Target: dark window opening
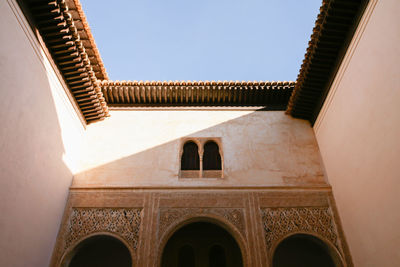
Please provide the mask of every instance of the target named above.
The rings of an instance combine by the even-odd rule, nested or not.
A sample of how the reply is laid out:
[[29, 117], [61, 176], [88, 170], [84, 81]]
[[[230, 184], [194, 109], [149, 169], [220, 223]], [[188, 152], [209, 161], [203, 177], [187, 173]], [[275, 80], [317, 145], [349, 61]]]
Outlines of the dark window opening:
[[224, 248], [219, 245], [215, 245], [210, 249], [209, 254], [209, 266], [212, 267], [226, 267], [226, 261], [225, 252]]
[[221, 170], [221, 158], [218, 145], [214, 142], [213, 141], [209, 141], [204, 145], [203, 164], [203, 170]]
[[178, 255], [178, 267], [195, 267], [195, 256], [193, 248], [189, 245], [184, 245], [184, 246], [180, 248]]
[[200, 170], [200, 163], [198, 151], [198, 147], [194, 142], [190, 141], [186, 143], [185, 143], [183, 148], [183, 152], [181, 160], [181, 170]]

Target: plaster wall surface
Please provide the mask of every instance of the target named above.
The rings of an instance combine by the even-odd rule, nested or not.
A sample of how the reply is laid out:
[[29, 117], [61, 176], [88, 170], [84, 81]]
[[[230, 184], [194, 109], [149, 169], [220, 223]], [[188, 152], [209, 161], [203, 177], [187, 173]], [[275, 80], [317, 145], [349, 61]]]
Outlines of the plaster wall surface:
[[[75, 175], [72, 187], [130, 187], [171, 186], [175, 187], [252, 186], [324, 186], [325, 183], [317, 146], [313, 131], [308, 122], [289, 117], [282, 111], [217, 110], [161, 110], [144, 111], [114, 110], [109, 118], [103, 122], [89, 126], [85, 136], [87, 145], [82, 167], [86, 170]], [[179, 178], [180, 160], [179, 155], [183, 137], [220, 137], [222, 144], [224, 172], [224, 178]]]
[[399, 64], [400, 60], [400, 17], [400, 2], [395, 0], [370, 1], [350, 46], [314, 128], [329, 181], [332, 186], [339, 212], [355, 266], [399, 266], [400, 260], [400, 214], [399, 210], [400, 174], [399, 168], [400, 150], [400, 92], [399, 88], [400, 78]]
[[78, 169], [78, 165], [74, 162], [77, 157], [84, 128], [67, 97], [62, 85], [29, 25], [15, 1], [0, 1], [0, 39], [2, 46], [0, 52], [0, 115], [1, 120], [0, 135], [0, 237], [0, 266], [48, 266], [63, 213], [74, 171]]

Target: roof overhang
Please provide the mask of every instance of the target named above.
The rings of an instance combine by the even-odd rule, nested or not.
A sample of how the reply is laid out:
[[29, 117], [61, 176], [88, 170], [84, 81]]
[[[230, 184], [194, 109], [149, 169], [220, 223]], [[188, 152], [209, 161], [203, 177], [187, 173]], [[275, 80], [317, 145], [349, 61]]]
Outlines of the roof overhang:
[[253, 106], [264, 107], [265, 110], [286, 110], [287, 104], [295, 85], [295, 82], [235, 82], [231, 81], [219, 82], [202, 82], [189, 81], [163, 82], [111, 81], [102, 81], [101, 86], [103, 94], [110, 108], [113, 107], [180, 107], [185, 106], [228, 107], [249, 107]]
[[368, 1], [369, 0], [324, 0], [320, 9], [306, 54], [298, 76], [294, 90], [288, 105], [287, 113], [294, 117], [308, 120], [313, 124], [318, 116], [335, 76], [352, 38]]
[[101, 57], [94, 39], [89, 26], [85, 15], [79, 0], [66, 0], [65, 2], [68, 8], [68, 12], [72, 15], [72, 17], [74, 24], [78, 31], [80, 39], [85, 48], [89, 58], [91, 64], [95, 73], [96, 78], [100, 80], [108, 80], [108, 75], [105, 69], [104, 64]]
[[43, 40], [54, 61], [63, 77], [68, 88], [87, 123], [104, 119], [108, 114], [108, 108], [99, 85], [98, 79], [107, 79], [107, 74], [104, 69], [103, 64], [81, 8], [78, 0], [55, 0], [51, 1], [47, 0], [21, 0], [25, 11], [28, 10], [34, 20], [32, 26], [38, 29]]
[[284, 110], [294, 117], [308, 120], [313, 124], [317, 117], [339, 66], [354, 33], [368, 0], [323, 0], [317, 20], [296, 82], [192, 82], [188, 81], [176, 82], [153, 82], [109, 81], [102, 61], [81, 6], [78, 0], [19, 0], [27, 6], [35, 21], [34, 26], [38, 28], [44, 41], [84, 117], [88, 123], [104, 119], [108, 114], [108, 107], [133, 107], [232, 106], [263, 106], [267, 109], [276, 110]]

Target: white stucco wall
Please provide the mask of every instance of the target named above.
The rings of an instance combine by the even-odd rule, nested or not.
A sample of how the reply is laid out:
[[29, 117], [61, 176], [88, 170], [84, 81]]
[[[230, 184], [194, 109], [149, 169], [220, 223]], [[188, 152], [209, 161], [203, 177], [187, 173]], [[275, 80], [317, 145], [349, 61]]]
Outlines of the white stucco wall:
[[[126, 186], [136, 187], [159, 186], [279, 186], [285, 185], [316, 186], [325, 185], [318, 149], [312, 129], [307, 121], [290, 118], [281, 111], [234, 111], [230, 110], [210, 111], [199, 110], [141, 111], [124, 111], [111, 111], [111, 117], [103, 122], [89, 126], [85, 138], [88, 146], [83, 164], [86, 170], [75, 176], [73, 186]], [[179, 152], [183, 137], [221, 137], [224, 157], [224, 179], [178, 179], [180, 161]]]
[[0, 266], [32, 266], [39, 267], [48, 266], [65, 205], [68, 191], [74, 172], [78, 169], [77, 160], [84, 128], [72, 107], [57, 76], [49, 63], [15, 2], [9, 0], [0, 2], [0, 40], [1, 44], [0, 57], [0, 116], [1, 120], [0, 137]]
[[314, 128], [329, 181], [332, 186], [343, 225], [355, 265], [364, 267], [373, 266], [399, 266], [400, 262], [400, 171], [399, 167], [400, 157], [400, 67], [400, 0], [386, 0], [384, 1], [371, 1], [366, 11]]

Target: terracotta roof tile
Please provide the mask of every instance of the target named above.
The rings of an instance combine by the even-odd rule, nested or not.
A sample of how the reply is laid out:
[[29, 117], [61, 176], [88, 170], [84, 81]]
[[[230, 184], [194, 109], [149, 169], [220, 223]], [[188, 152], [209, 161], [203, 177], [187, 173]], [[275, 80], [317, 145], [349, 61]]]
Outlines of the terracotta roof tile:
[[101, 80], [108, 79], [108, 75], [94, 39], [85, 15], [79, 0], [65, 0], [68, 7], [69, 12], [74, 15], [74, 22], [78, 29], [80, 29], [79, 34], [82, 41], [86, 49], [88, 54], [94, 55], [92, 62], [94, 66], [98, 67], [98, 70], [96, 70], [96, 77]]
[[117, 81], [103, 80], [100, 85], [104, 96], [107, 102], [110, 107], [149, 107], [194, 106], [263, 106], [268, 110], [285, 110], [287, 106], [288, 101], [296, 82], [287, 82], [245, 81], [240, 82], [228, 81]]
[[350, 1], [344, 0], [324, 0], [322, 5], [296, 82], [238, 81], [109, 81], [100, 55], [81, 6], [78, 0], [26, 0], [30, 10], [36, 20], [36, 24], [44, 40], [67, 84], [88, 123], [108, 117], [108, 106], [232, 106], [264, 106], [268, 109], [286, 110], [292, 116], [306, 119], [313, 121], [331, 80], [348, 37], [355, 25], [363, 7], [367, 1], [359, 0]]
[[[75, 21], [65, 0], [50, 1], [48, 0], [38, 0], [34, 1], [25, 1], [35, 20], [37, 26], [46, 45], [59, 69], [62, 74], [69, 89], [88, 124], [89, 123], [104, 119], [108, 114], [108, 108], [104, 98], [96, 76], [104, 77], [105, 71], [100, 73], [95, 68], [101, 69], [102, 60], [95, 56], [89, 56], [87, 51], [97, 53], [93, 46], [94, 42], [90, 42], [93, 47], [89, 48], [83, 44], [81, 30], [77, 28]], [[90, 33], [84, 32], [90, 37]]]
[[313, 124], [321, 108], [334, 77], [361, 16], [368, 0], [323, 0], [311, 37], [296, 83], [293, 93], [289, 101], [287, 113], [295, 117], [306, 119]]

